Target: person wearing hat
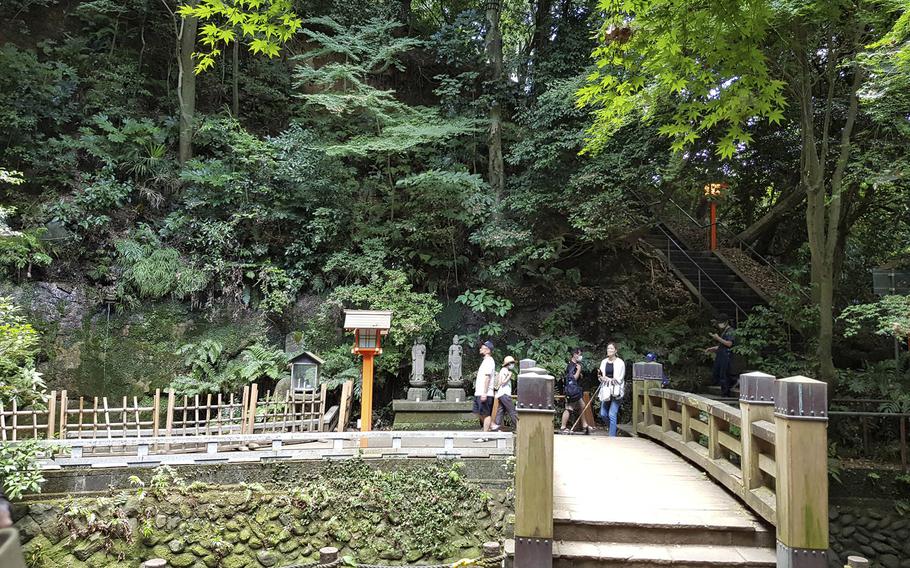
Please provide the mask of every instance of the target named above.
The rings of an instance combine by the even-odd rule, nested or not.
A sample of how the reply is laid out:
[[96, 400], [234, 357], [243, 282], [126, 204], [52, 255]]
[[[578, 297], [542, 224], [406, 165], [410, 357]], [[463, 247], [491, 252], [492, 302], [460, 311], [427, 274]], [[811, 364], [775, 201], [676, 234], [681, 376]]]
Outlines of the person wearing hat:
[[492, 354], [494, 346], [491, 340], [487, 340], [480, 345], [479, 352], [483, 359], [476, 375], [474, 395], [473, 413], [478, 415], [483, 431], [490, 431], [494, 391], [494, 382], [496, 373], [494, 360]]
[[495, 413], [491, 430], [497, 431], [501, 428], [505, 413], [508, 412], [513, 428], [517, 426], [518, 418], [512, 398], [511, 382], [512, 376], [512, 371], [515, 365], [515, 359], [511, 356], [506, 356], [504, 359], [496, 381], [496, 403], [497, 410]]
[[[661, 387], [665, 388], [669, 387], [670, 381], [669, 377], [666, 371], [665, 367], [662, 366], [662, 372]], [[658, 362], [657, 356], [654, 352], [650, 352], [646, 354], [646, 361], [654, 363]]]
[[729, 322], [729, 318], [725, 314], [721, 314], [711, 321], [721, 333], [713, 332], [709, 336], [718, 344], [705, 349], [705, 353], [716, 353], [712, 374], [714, 384], [720, 384], [722, 396], [729, 397], [731, 393], [731, 388], [735, 381], [735, 377], [730, 376], [730, 371], [732, 359], [732, 348], [734, 344], [734, 332]]

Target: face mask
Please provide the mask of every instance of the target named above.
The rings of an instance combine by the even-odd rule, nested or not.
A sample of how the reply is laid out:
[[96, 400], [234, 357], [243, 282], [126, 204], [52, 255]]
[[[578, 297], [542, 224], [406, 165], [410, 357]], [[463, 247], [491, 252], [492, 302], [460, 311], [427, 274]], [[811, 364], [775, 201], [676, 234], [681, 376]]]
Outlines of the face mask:
[[514, 365], [512, 364], [511, 364], [506, 367], [510, 370], [513, 370], [514, 369]]
[[577, 357], [577, 361], [580, 362], [583, 360], [583, 356], [582, 355], [578, 355]]

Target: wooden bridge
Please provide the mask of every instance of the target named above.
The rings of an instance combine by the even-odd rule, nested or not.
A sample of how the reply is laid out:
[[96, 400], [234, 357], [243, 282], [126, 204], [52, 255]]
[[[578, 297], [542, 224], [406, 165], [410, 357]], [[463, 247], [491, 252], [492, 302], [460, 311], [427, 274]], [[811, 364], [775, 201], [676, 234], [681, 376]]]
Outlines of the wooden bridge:
[[780, 379], [759, 372], [741, 375], [741, 397], [739, 409], [693, 394], [660, 388], [661, 366], [655, 363], [636, 363], [633, 374], [633, 438], [610, 438], [595, 436], [553, 436], [553, 377], [525, 359], [518, 381], [520, 425], [516, 442], [516, 506], [515, 539], [506, 543], [512, 565], [522, 568], [631, 566], [697, 568], [711, 566], [742, 567], [828, 568], [827, 392], [825, 383], [802, 377]]
[[326, 415], [324, 390], [298, 404], [288, 398], [258, 397], [253, 386], [236, 399], [210, 400], [154, 396], [151, 405], [124, 402], [115, 408], [106, 401], [69, 400], [64, 392], [43, 411], [0, 408], [0, 441], [47, 439], [71, 452], [45, 461], [44, 468], [130, 468], [164, 464], [246, 463], [253, 461], [346, 459], [360, 454], [367, 458], [463, 459], [515, 457], [515, 538], [506, 543], [509, 564], [523, 568], [631, 566], [824, 568], [828, 568], [827, 397], [826, 384], [803, 377], [780, 379], [759, 372], [741, 375], [741, 397], [738, 408], [689, 393], [660, 388], [661, 366], [655, 363], [636, 363], [633, 370], [633, 439], [599, 436], [554, 436], [554, 378], [524, 359], [518, 381], [520, 425], [517, 434], [497, 433], [476, 441], [477, 432], [330, 432]]

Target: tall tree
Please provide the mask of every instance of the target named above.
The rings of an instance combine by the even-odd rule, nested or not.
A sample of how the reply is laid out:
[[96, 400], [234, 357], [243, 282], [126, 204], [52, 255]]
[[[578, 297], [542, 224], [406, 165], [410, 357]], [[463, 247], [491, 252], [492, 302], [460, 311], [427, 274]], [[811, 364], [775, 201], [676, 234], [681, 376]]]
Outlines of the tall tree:
[[502, 11], [502, 0], [487, 0], [485, 48], [489, 67], [493, 96], [490, 106], [489, 115], [490, 124], [488, 135], [488, 173], [489, 183], [497, 197], [497, 203], [501, 201], [504, 193], [504, 166], [502, 144], [502, 89], [503, 67], [503, 50], [502, 35], [500, 23]]
[[845, 198], [845, 181], [860, 117], [860, 94], [869, 77], [860, 62], [869, 42], [883, 37], [904, 7], [900, 1], [864, 2], [860, 1], [780, 3], [769, 0], [633, 0], [601, 0], [600, 5], [606, 16], [594, 54], [598, 66], [579, 93], [579, 104], [595, 107], [588, 148], [595, 151], [636, 112], [648, 121], [658, 108], [673, 108], [672, 118], [660, 126], [660, 133], [673, 139], [673, 148], [679, 152], [701, 136], [717, 137], [717, 152], [724, 158], [733, 157], [741, 146], [751, 143], [750, 126], [760, 119], [780, 124], [786, 104], [794, 106], [800, 143], [800, 184], [807, 201], [806, 225], [811, 256], [811, 280], [819, 318], [817, 354], [820, 378], [830, 381], [836, 377], [832, 354], [834, 295], [841, 250], [849, 226]]

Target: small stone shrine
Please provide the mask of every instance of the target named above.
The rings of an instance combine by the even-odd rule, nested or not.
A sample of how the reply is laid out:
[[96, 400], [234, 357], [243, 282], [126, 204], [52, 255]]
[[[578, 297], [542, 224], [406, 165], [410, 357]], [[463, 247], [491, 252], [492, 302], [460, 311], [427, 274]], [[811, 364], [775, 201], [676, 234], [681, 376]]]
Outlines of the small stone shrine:
[[437, 430], [470, 429], [478, 426], [478, 421], [472, 413], [472, 400], [467, 396], [464, 386], [462, 367], [463, 348], [460, 344], [458, 336], [455, 336], [448, 352], [448, 376], [445, 400], [428, 400], [427, 383], [424, 376], [426, 355], [426, 347], [419, 338], [412, 348], [412, 369], [407, 399], [393, 401], [393, 409], [395, 413], [395, 421], [393, 426], [394, 430]]

